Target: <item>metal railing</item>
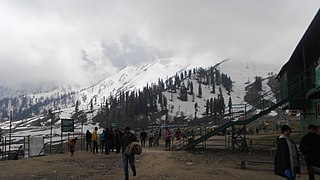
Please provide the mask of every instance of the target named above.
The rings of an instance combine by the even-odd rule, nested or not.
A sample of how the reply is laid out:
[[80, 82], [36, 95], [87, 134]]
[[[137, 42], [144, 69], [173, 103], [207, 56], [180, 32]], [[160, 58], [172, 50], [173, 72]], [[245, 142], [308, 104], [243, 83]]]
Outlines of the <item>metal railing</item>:
[[287, 82], [280, 84], [274, 91], [270, 91], [263, 94], [257, 98], [244, 104], [232, 105], [231, 109], [227, 107], [224, 114], [219, 117], [207, 117], [196, 125], [186, 130], [188, 132], [194, 132], [186, 134], [193, 134], [193, 140], [187, 142], [183, 139], [177, 142], [173, 145], [172, 149], [176, 150], [183, 149], [187, 149], [192, 147], [216, 134], [227, 130], [227, 128], [233, 125], [245, 125], [269, 113], [273, 110], [287, 102], [291, 99], [302, 95], [306, 93], [311, 89], [315, 87], [314, 69], [304, 72], [292, 78]]

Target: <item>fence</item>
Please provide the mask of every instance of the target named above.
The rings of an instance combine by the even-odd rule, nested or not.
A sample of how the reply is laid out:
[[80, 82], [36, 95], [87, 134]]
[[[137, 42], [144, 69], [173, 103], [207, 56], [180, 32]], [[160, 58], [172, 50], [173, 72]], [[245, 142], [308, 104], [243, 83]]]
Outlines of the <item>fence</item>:
[[25, 157], [29, 157], [30, 149], [30, 136], [11, 136], [10, 140], [9, 137], [5, 136], [2, 136], [0, 142], [0, 152], [1, 160], [12, 159], [16, 159], [20, 156]]

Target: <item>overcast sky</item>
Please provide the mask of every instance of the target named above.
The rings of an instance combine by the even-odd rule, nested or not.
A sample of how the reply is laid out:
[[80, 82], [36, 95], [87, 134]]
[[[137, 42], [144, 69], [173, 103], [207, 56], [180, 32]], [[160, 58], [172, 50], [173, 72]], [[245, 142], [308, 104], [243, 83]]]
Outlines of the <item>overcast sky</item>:
[[305, 1], [297, 0], [219, 0], [93, 0], [0, 0], [0, 80], [2, 84], [11, 85], [39, 81], [52, 81], [66, 83], [89, 83], [94, 82], [117, 71], [122, 66], [161, 57], [178, 57], [184, 61], [210, 65], [222, 59], [229, 58], [233, 61], [255, 61], [272, 63], [282, 66], [288, 59], [310, 23], [320, 6], [320, 0], [309, 0]]

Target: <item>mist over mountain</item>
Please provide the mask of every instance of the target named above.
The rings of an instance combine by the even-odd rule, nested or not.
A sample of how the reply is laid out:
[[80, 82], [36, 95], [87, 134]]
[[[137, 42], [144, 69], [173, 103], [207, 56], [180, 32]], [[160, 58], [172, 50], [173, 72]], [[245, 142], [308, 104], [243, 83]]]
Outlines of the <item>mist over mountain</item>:
[[[54, 114], [59, 114], [53, 118], [53, 128], [54, 138], [59, 139], [59, 135], [61, 126], [61, 119], [75, 119], [75, 133], [81, 133], [82, 125], [84, 129], [91, 129], [96, 126], [103, 127], [108, 127], [112, 121], [118, 128], [125, 124], [134, 123], [133, 127], [143, 127], [147, 125], [155, 125], [191, 122], [195, 117], [199, 118], [207, 116], [215, 112], [207, 108], [222, 98], [224, 105], [219, 108], [227, 107], [230, 100], [235, 104], [244, 103], [249, 99], [248, 94], [260, 95], [271, 90], [270, 82], [273, 82], [279, 68], [272, 65], [257, 63], [244, 63], [228, 60], [221, 62], [215, 63], [210, 67], [198, 67], [188, 64], [183, 65], [178, 63], [171, 58], [166, 58], [124, 67], [112, 76], [106, 78], [95, 84], [85, 87], [58, 87], [50, 91], [39, 93], [31, 93], [9, 98], [0, 98], [0, 105], [1, 118], [0, 126], [7, 134], [9, 127], [8, 115], [11, 106], [13, 106], [13, 122], [12, 127], [15, 135], [35, 135], [48, 136], [49, 127], [51, 123], [51, 117], [49, 114], [49, 109], [53, 110]], [[231, 80], [231, 86], [221, 82], [215, 82], [214, 93], [212, 84], [207, 82], [212, 78], [202, 76], [198, 73], [194, 74], [193, 72], [209, 72], [213, 68], [221, 75], [215, 74], [215, 81], [217, 76], [224, 76], [219, 78], [227, 82]], [[179, 77], [183, 76], [180, 81], [180, 87], [168, 88], [171, 81]], [[132, 104], [131, 97], [139, 95], [140, 93], [140, 98], [136, 98], [144, 104]], [[148, 101], [154, 98], [152, 104], [145, 102], [141, 99], [149, 90]], [[138, 115], [130, 116], [133, 107]], [[78, 117], [85, 112], [84, 120]], [[160, 90], [163, 82], [167, 88]], [[150, 93], [157, 88], [157, 95]], [[269, 115], [273, 116], [278, 113], [273, 112]], [[193, 90], [189, 89], [192, 82]], [[257, 79], [260, 80], [257, 87]], [[122, 101], [127, 98], [127, 102]], [[201, 86], [201, 95], [199, 92]]]
[[[10, 106], [13, 106], [13, 118], [16, 120], [46, 114], [49, 109], [63, 109], [73, 107], [77, 104], [80, 110], [87, 110], [92, 106], [96, 108], [103, 105], [111, 96], [115, 97], [119, 96], [121, 92], [142, 91], [145, 86], [150, 86], [157, 83], [160, 79], [167, 80], [175, 75], [179, 75], [196, 67], [193, 65], [185, 63], [185, 64], [176, 63], [175, 58], [160, 58], [146, 63], [142, 63], [124, 67], [116, 73], [107, 78], [103, 79], [99, 82], [90, 86], [85, 87], [73, 86], [60, 86], [48, 83], [44, 83], [39, 86], [25, 86], [25, 88], [14, 91], [8, 88], [0, 88], [0, 94], [4, 94], [0, 100], [0, 105], [1, 119], [8, 119]], [[226, 105], [230, 96], [234, 103], [243, 103], [246, 93], [245, 86], [254, 82], [256, 76], [265, 78], [275, 75], [277, 71], [277, 67], [259, 63], [243, 63], [230, 60], [217, 65], [217, 68], [223, 73], [230, 77], [232, 81], [232, 89], [230, 93], [226, 92], [225, 88], [222, 88], [225, 97]], [[170, 105], [191, 116], [194, 112], [194, 101], [190, 103], [183, 102], [177, 99], [177, 101]], [[206, 100], [216, 96], [210, 92], [209, 86], [204, 86], [203, 98], [198, 102], [200, 114], [204, 112]], [[168, 91], [163, 93], [168, 99], [172, 99]], [[266, 84], [264, 91], [270, 90]], [[195, 89], [197, 89], [198, 84], [195, 80]], [[220, 86], [215, 87], [218, 90]], [[199, 67], [202, 68], [209, 68], [207, 67]], [[176, 93], [175, 97], [179, 95]], [[216, 65], [215, 62], [212, 66]], [[180, 104], [176, 102], [181, 102]]]

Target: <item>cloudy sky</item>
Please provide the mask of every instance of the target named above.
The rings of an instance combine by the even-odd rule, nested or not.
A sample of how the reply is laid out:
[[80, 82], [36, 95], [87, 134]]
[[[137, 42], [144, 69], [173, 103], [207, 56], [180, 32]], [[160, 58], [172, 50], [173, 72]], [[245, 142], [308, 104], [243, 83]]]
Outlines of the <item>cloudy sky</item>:
[[0, 82], [4, 85], [11, 85], [44, 81], [51, 81], [65, 83], [74, 83], [89, 84], [113, 73], [125, 65], [165, 57], [177, 57], [185, 62], [196, 62], [200, 65], [210, 65], [222, 59], [229, 58], [233, 61], [249, 61], [273, 63], [282, 66], [288, 59], [320, 6], [320, 0], [272, 0], [266, 1], [246, 0], [139, 0], [13, 0], [0, 0]]

